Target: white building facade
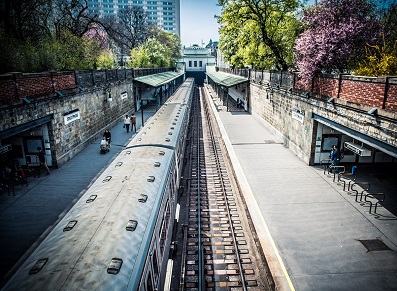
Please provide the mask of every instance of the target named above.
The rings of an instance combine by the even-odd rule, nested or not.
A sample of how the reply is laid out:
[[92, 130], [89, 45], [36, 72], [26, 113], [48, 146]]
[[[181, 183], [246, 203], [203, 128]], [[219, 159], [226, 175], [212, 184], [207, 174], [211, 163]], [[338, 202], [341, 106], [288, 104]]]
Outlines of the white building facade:
[[201, 47], [197, 45], [191, 45], [193, 46], [183, 48], [181, 62], [185, 63], [185, 72], [206, 72], [206, 65], [215, 65], [215, 57], [211, 55], [208, 49], [204, 47]]

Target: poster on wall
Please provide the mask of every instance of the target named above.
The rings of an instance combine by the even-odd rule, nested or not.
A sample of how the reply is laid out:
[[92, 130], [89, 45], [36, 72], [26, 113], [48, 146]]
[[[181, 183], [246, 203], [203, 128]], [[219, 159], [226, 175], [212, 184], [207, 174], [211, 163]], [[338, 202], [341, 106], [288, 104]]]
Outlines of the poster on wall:
[[339, 143], [339, 135], [323, 135], [322, 146], [322, 151], [331, 151], [332, 146], [334, 145], [338, 145]]
[[41, 138], [28, 138], [30, 139], [25, 139], [26, 145], [26, 150], [27, 154], [37, 154], [38, 150], [36, 149], [39, 147], [43, 148], [43, 142]]

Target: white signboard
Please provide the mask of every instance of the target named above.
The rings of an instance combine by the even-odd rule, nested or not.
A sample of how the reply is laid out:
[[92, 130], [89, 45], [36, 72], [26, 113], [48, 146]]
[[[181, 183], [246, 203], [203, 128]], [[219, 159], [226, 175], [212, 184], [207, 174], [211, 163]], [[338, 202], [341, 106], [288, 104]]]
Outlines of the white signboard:
[[304, 115], [298, 112], [294, 111], [292, 111], [292, 118], [302, 123], [303, 123], [304, 119]]
[[79, 111], [75, 111], [73, 112], [68, 114], [64, 116], [64, 124], [66, 125], [76, 120], [80, 119], [80, 115]]
[[344, 145], [345, 149], [349, 150], [356, 154], [360, 156], [364, 156], [368, 157], [371, 156], [371, 150], [363, 147], [362, 145], [359, 145], [352, 142], [345, 142]]
[[121, 98], [122, 100], [128, 98], [128, 93], [127, 92], [123, 92], [122, 94], [121, 92]]

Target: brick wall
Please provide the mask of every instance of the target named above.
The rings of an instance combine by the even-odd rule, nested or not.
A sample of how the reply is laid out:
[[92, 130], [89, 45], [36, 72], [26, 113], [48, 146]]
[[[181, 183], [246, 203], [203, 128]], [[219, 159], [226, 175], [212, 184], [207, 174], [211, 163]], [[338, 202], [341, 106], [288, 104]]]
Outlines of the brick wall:
[[[344, 74], [338, 75], [323, 74], [314, 78], [312, 84], [305, 86], [300, 83], [297, 73], [274, 71], [252, 71], [250, 75], [250, 81], [253, 83], [269, 83], [274, 86], [278, 85], [283, 88], [287, 89], [291, 87], [298, 91], [306, 91], [311, 92], [313, 96], [323, 99], [333, 97], [346, 101], [392, 111], [397, 111], [397, 77], [390, 76], [386, 77], [374, 77], [356, 76]], [[241, 72], [235, 72], [229, 69], [228, 73], [239, 74]]]
[[22, 98], [27, 98], [31, 101], [50, 97], [57, 97], [56, 92], [64, 93], [70, 91], [74, 94], [80, 91], [85, 91], [94, 87], [103, 86], [109, 83], [130, 81], [131, 83], [135, 77], [165, 72], [173, 70], [173, 68], [148, 68], [144, 69], [101, 70], [79, 71], [48, 72], [24, 74], [20, 73], [11, 73], [0, 76], [0, 107], [6, 107], [14, 105], [23, 105]]

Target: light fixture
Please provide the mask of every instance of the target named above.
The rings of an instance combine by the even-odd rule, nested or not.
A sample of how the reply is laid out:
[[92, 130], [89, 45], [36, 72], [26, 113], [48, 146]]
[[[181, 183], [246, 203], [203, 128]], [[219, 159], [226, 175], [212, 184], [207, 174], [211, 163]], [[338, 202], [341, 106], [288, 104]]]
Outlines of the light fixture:
[[375, 115], [373, 116], [377, 115], [377, 108], [371, 108], [367, 113], [371, 115]]
[[326, 101], [328, 102], [327, 103], [335, 104], [334, 103], [334, 98], [332, 97]]

